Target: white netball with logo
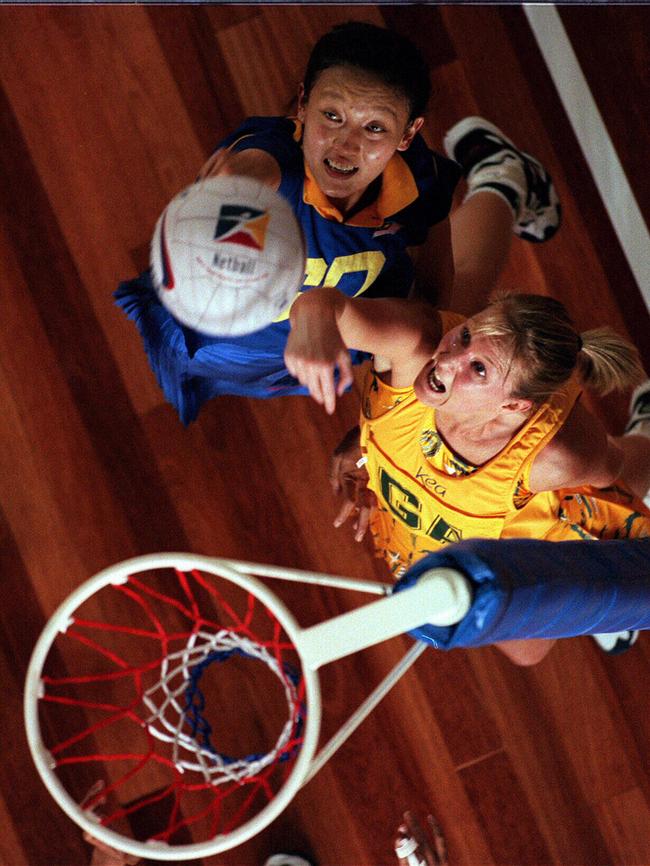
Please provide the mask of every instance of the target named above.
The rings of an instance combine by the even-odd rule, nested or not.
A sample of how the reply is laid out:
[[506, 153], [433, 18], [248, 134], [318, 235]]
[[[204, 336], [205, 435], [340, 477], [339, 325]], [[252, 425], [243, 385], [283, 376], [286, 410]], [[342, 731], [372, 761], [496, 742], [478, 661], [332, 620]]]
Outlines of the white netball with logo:
[[178, 321], [195, 330], [214, 336], [240, 336], [260, 330], [284, 314], [303, 284], [305, 268], [305, 252], [302, 231], [288, 202], [278, 193], [256, 180], [239, 176], [221, 176], [197, 182], [184, 190], [171, 201], [158, 219], [151, 245], [151, 264], [154, 283], [161, 301]]

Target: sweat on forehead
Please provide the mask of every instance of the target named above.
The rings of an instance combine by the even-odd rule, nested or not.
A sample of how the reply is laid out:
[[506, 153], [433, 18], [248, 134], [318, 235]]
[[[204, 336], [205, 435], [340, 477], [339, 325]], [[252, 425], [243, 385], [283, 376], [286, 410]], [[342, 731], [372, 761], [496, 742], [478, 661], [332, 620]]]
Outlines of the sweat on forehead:
[[409, 105], [406, 97], [399, 89], [387, 86], [373, 75], [356, 68], [336, 66], [323, 70], [314, 84], [309, 101], [317, 100], [320, 106], [323, 100], [331, 100], [336, 106], [341, 102], [362, 113], [386, 113], [408, 126]]

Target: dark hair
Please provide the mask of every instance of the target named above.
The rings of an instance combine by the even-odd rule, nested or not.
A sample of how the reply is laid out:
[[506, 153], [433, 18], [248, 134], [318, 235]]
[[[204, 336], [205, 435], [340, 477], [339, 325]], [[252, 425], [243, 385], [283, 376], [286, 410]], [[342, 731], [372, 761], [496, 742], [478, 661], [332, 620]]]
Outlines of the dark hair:
[[509, 344], [512, 359], [517, 365], [518, 376], [512, 391], [513, 396], [541, 403], [566, 382], [575, 372], [580, 380], [599, 394], [629, 388], [646, 378], [636, 348], [609, 328], [603, 327], [580, 333], [575, 327], [563, 305], [553, 298], [539, 295], [502, 293], [497, 295], [487, 308], [487, 313], [474, 332], [504, 340]]
[[409, 122], [424, 114], [430, 94], [431, 87], [428, 66], [420, 52], [409, 39], [385, 28], [361, 21], [351, 21], [336, 26], [318, 40], [311, 53], [303, 80], [305, 99], [307, 99], [320, 73], [330, 67], [346, 65], [370, 73], [386, 85], [400, 91], [408, 101], [410, 109]]

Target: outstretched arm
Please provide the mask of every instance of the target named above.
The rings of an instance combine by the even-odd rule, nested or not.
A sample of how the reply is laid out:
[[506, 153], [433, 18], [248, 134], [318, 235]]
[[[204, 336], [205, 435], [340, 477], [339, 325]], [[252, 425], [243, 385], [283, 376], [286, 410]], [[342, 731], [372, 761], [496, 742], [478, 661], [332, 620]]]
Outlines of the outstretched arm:
[[454, 283], [454, 262], [451, 239], [450, 220], [446, 219], [430, 228], [425, 244], [409, 248], [409, 253], [413, 259], [415, 267], [415, 279], [411, 297], [421, 299], [446, 309], [458, 309], [449, 303], [453, 296], [452, 292]]
[[[332, 287], [314, 288], [298, 296], [292, 307], [290, 316], [291, 330], [285, 351], [286, 368], [310, 391], [311, 396], [331, 414], [334, 410], [336, 399], [353, 380], [348, 349], [358, 349], [389, 360], [392, 384], [397, 387], [410, 385], [422, 366], [431, 355], [441, 336], [440, 316], [428, 303], [415, 300], [348, 298]], [[334, 375], [338, 366], [339, 380], [336, 385]]]
[[281, 180], [281, 174], [279, 165], [275, 158], [266, 151], [256, 148], [252, 148], [239, 152], [234, 152], [226, 148], [221, 148], [214, 153], [202, 168], [199, 175], [200, 179], [219, 176], [234, 175], [248, 177], [259, 181], [277, 191]]

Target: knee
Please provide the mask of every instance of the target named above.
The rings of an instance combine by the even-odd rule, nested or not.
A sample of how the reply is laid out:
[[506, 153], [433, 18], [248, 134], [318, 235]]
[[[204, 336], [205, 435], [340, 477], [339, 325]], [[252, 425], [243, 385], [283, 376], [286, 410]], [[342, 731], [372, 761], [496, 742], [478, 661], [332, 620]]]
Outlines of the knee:
[[550, 639], [531, 639], [529, 640], [517, 640], [502, 642], [495, 645], [514, 663], [519, 666], [532, 666], [540, 662], [549, 652], [555, 641]]

